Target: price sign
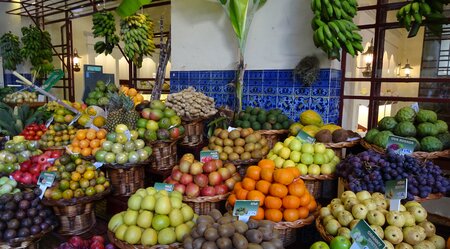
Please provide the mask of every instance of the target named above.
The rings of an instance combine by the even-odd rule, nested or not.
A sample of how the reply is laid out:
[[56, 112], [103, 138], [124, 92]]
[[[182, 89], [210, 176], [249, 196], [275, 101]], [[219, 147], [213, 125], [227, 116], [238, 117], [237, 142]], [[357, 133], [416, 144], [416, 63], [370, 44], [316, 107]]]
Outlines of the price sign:
[[77, 121], [81, 116], [83, 114], [79, 113], [78, 113], [69, 124], [68, 126], [70, 126], [76, 122], [77, 122]]
[[393, 135], [392, 135], [390, 136], [389, 136], [387, 144], [386, 149], [390, 149], [394, 150], [395, 153], [403, 155], [408, 155], [413, 153], [416, 146], [416, 141], [412, 139], [402, 137]]
[[131, 139], [131, 134], [130, 130], [126, 130], [124, 133], [126, 136], [129, 142]]
[[218, 151], [214, 150], [207, 150], [205, 151], [201, 151], [200, 154], [200, 161], [203, 163], [205, 163], [215, 159], [219, 159], [219, 155]]
[[230, 132], [237, 129], [238, 128], [233, 127], [229, 126], [231, 127], [228, 127], [227, 131]]
[[407, 198], [407, 191], [408, 179], [402, 179], [400, 180], [395, 180], [387, 181], [385, 184], [385, 197], [390, 200], [390, 211], [400, 211], [400, 200], [403, 199]]
[[102, 162], [94, 162], [93, 164], [96, 168], [97, 169], [103, 166], [104, 163]]
[[419, 112], [419, 106], [417, 102], [416, 102], [412, 104], [411, 106], [412, 110], [413, 108], [416, 113]]
[[41, 173], [38, 179], [38, 186], [42, 191], [41, 195], [39, 197], [42, 199], [47, 188], [52, 186], [56, 176], [55, 172], [41, 172]]
[[302, 141], [303, 142], [309, 143], [312, 144], [314, 143], [316, 139], [313, 137], [312, 137], [308, 134], [302, 130], [300, 130], [296, 137], [298, 139]]
[[157, 182], [156, 184], [155, 182], [154, 188], [159, 191], [160, 190], [166, 190], [168, 192], [172, 192], [174, 190], [174, 186], [173, 184], [163, 183]]
[[53, 116], [47, 120], [46, 125], [45, 123], [46, 128], [50, 128], [49, 127], [53, 121], [54, 120], [54, 116]]
[[350, 249], [384, 249], [386, 246], [384, 242], [372, 229], [364, 220], [360, 220], [354, 228], [352, 229], [350, 234], [352, 239], [353, 239], [353, 243]]
[[235, 203], [233, 210], [233, 216], [238, 216], [240, 221], [247, 222], [251, 216], [255, 216], [257, 213], [259, 205], [259, 201], [249, 200], [237, 200]]

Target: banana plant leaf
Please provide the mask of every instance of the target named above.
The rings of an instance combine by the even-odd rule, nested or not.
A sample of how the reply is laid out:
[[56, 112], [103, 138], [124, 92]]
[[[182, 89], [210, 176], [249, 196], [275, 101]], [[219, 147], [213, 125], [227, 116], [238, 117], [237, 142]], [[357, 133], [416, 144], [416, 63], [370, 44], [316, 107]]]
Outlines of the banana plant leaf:
[[120, 17], [124, 18], [125, 17], [132, 15], [137, 12], [140, 8], [151, 3], [153, 1], [151, 0], [122, 0], [121, 4], [117, 7], [116, 11]]

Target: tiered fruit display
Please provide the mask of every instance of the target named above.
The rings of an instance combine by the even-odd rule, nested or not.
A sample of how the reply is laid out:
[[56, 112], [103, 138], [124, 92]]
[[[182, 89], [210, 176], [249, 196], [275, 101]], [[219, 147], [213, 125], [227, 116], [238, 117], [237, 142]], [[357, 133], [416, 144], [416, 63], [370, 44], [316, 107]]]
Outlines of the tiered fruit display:
[[257, 166], [251, 166], [247, 169], [245, 177], [240, 183], [236, 183], [232, 193], [227, 200], [228, 205], [234, 206], [236, 200], [259, 200], [259, 206], [256, 216], [250, 217], [256, 220], [260, 220], [264, 219], [276, 222], [285, 221], [290, 222], [307, 218], [311, 212], [317, 208], [317, 204], [313, 196], [311, 195], [301, 179], [295, 179], [301, 174], [296, 167], [280, 169], [276, 169], [274, 161], [267, 159], [262, 159]]
[[9, 174], [16, 170], [19, 170], [19, 163], [29, 160], [31, 156], [34, 156], [42, 154], [42, 151], [38, 149], [39, 147], [37, 141], [32, 141], [24, 140], [22, 136], [17, 136], [13, 138], [15, 139], [9, 141], [5, 143], [5, 150], [0, 151], [0, 173]]
[[444, 176], [441, 168], [430, 161], [423, 162], [415, 158], [408, 156], [400, 155], [391, 150], [387, 150], [387, 154], [380, 154], [372, 150], [368, 150], [355, 155], [350, 155], [343, 160], [337, 167], [337, 175], [342, 177], [348, 181], [348, 187], [354, 192], [365, 190], [372, 192], [380, 192], [384, 193], [385, 189], [385, 181], [391, 180], [408, 179], [408, 200], [413, 200], [415, 195], [424, 198], [433, 193], [447, 193], [450, 189], [450, 180]]
[[398, 111], [394, 117], [387, 116], [380, 120], [377, 127], [368, 131], [364, 138], [367, 142], [378, 146], [384, 148], [387, 146], [389, 135], [395, 135], [410, 138], [416, 140], [416, 151], [424, 151], [428, 152], [439, 151], [450, 148], [450, 135], [447, 123], [442, 120], [438, 120], [437, 114], [430, 110], [421, 109], [416, 113], [414, 109], [410, 107], [403, 107]]
[[228, 160], [233, 161], [238, 160], [261, 159], [269, 152], [269, 148], [267, 139], [263, 137], [259, 132], [255, 131], [251, 128], [238, 128], [229, 132], [220, 128], [214, 130], [213, 136], [209, 140], [209, 145], [206, 149], [215, 150], [219, 152], [220, 159], [224, 161]]
[[167, 183], [174, 184], [174, 189], [190, 198], [195, 198], [199, 196], [209, 196], [222, 195], [228, 193], [233, 189], [236, 182], [240, 181], [241, 177], [236, 171], [236, 167], [230, 163], [225, 164], [220, 160], [213, 159], [204, 163], [194, 160], [194, 156], [191, 154], [185, 154], [180, 160], [179, 165], [174, 167], [170, 176], [164, 181]]
[[318, 241], [312, 244], [310, 248], [311, 249], [350, 249], [351, 245], [352, 245], [349, 239], [343, 236], [336, 236], [330, 241], [330, 245], [323, 241]]
[[283, 242], [278, 238], [279, 234], [274, 229], [274, 223], [266, 220], [256, 220], [250, 219], [247, 223], [237, 220], [237, 217], [234, 217], [227, 213], [222, 216], [221, 212], [216, 209], [212, 209], [208, 215], [203, 215], [199, 216], [190, 234], [184, 238], [183, 245], [184, 249], [205, 248], [270, 248], [279, 249], [283, 248]]
[[57, 249], [76, 249], [80, 248], [95, 249], [116, 249], [117, 247], [110, 243], [106, 243], [105, 238], [99, 235], [95, 235], [88, 239], [83, 239], [82, 237], [78, 236], [72, 236], [68, 241], [63, 243], [59, 245]]
[[[59, 104], [55, 101], [51, 101], [46, 104], [46, 110], [53, 113], [54, 121], [54, 122], [59, 123], [64, 123], [68, 124], [72, 122], [74, 118], [75, 114], [63, 106]], [[70, 103], [69, 101], [63, 100], [67, 105], [71, 106], [81, 112], [88, 107], [84, 104], [77, 102]]]
[[290, 136], [282, 142], [277, 142], [267, 156], [267, 158], [274, 161], [277, 168], [297, 167], [300, 171], [302, 175], [311, 175], [315, 176], [320, 175], [328, 175], [333, 174], [336, 170], [336, 165], [340, 162], [340, 158], [335, 153], [332, 149], [326, 148], [323, 143], [317, 143], [311, 144], [302, 142], [301, 140], [293, 136]]
[[130, 140], [124, 132], [128, 130], [126, 126], [121, 124], [116, 127], [116, 132], [111, 132], [107, 134], [106, 140], [95, 154], [96, 161], [108, 163], [113, 164], [121, 164], [130, 163], [134, 164], [146, 161], [151, 156], [152, 152], [152, 148], [145, 145], [145, 143], [142, 139], [138, 139], [137, 131], [130, 131]]
[[52, 211], [43, 205], [40, 198], [41, 190], [37, 188], [32, 191], [19, 192], [12, 194], [7, 194], [0, 196], [0, 212], [2, 215], [0, 223], [0, 231], [1, 237], [0, 241], [9, 241], [16, 238], [24, 238], [44, 232], [48, 232], [52, 226], [56, 226], [57, 222]]
[[47, 127], [43, 124], [40, 124], [34, 123], [25, 127], [23, 131], [19, 134], [22, 135], [27, 140], [40, 140], [42, 135], [47, 131]]
[[116, 34], [116, 29], [115, 18], [112, 12], [100, 11], [93, 14], [92, 18], [93, 24], [92, 30], [95, 38], [98, 37], [104, 37], [104, 40], [96, 42], [94, 46], [96, 53], [100, 54], [105, 53], [105, 55], [111, 54], [113, 49], [119, 42], [119, 38]]
[[245, 111], [243, 111], [238, 114], [238, 118], [234, 122], [236, 127], [248, 128], [252, 128], [254, 130], [277, 130], [288, 129], [292, 122], [286, 115], [282, 113], [282, 111], [278, 109], [274, 109], [267, 111], [263, 109], [257, 107], [255, 108], [251, 107], [247, 107]]
[[117, 93], [109, 93], [110, 102], [106, 108], [108, 112], [105, 128], [108, 131], [114, 131], [115, 127], [119, 124], [124, 124], [132, 130], [136, 129], [136, 125], [138, 118], [139, 120], [140, 115], [134, 108], [134, 103], [132, 99], [121, 92]]
[[339, 235], [350, 239], [350, 230], [361, 220], [365, 220], [385, 243], [388, 248], [407, 248], [445, 249], [445, 241], [442, 237], [435, 234], [436, 230], [435, 226], [427, 220], [427, 211], [418, 202], [410, 201], [405, 204], [400, 206], [400, 211], [389, 211], [389, 200], [385, 199], [383, 194], [379, 193], [375, 193], [371, 194], [366, 191], [362, 191], [355, 193], [351, 191], [345, 191], [340, 197], [333, 199], [329, 205], [320, 209], [320, 219], [327, 233], [333, 236]]
[[142, 94], [138, 92], [135, 88], [130, 88], [125, 86], [121, 86], [120, 89], [120, 91], [124, 93], [125, 95], [130, 97], [133, 101], [135, 105], [137, 105], [144, 101], [144, 98]]
[[183, 203], [181, 193], [174, 191], [169, 193], [164, 190], [157, 191], [152, 187], [145, 189], [140, 189], [128, 199], [128, 209], [113, 216], [108, 223], [108, 229], [114, 234], [116, 238], [131, 245], [141, 245], [145, 246], [166, 245], [178, 242], [183, 242], [183, 238], [190, 233], [196, 219], [196, 215], [191, 207]]
[[73, 126], [70, 126], [64, 123], [54, 123], [49, 126], [47, 131], [43, 134], [39, 142], [40, 146], [44, 148], [58, 147], [65, 146], [69, 145], [74, 138], [76, 133], [78, 129]]
[[62, 155], [62, 151], [47, 151], [42, 154], [38, 156], [33, 156], [28, 160], [24, 162], [20, 163], [20, 169], [15, 171], [11, 175], [11, 177], [18, 182], [26, 185], [33, 184], [37, 184], [38, 179], [41, 172], [46, 170], [53, 165], [54, 160], [58, 158]]
[[4, 97], [3, 102], [8, 103], [16, 104], [29, 103], [37, 102], [37, 94], [36, 92], [22, 91], [16, 91], [16, 92], [8, 94]]
[[168, 107], [162, 102], [159, 100], [152, 100], [148, 108], [144, 108], [141, 112], [141, 118], [137, 122], [139, 137], [144, 139], [150, 142], [158, 140], [169, 140], [178, 138], [184, 134], [184, 128], [181, 124], [181, 119], [174, 110]]
[[84, 102], [88, 105], [93, 105], [104, 106], [108, 105], [110, 100], [108, 96], [109, 91], [110, 92], [116, 92], [119, 90], [118, 89], [114, 82], [109, 82], [108, 84], [101, 80], [100, 80], [96, 82], [96, 86], [90, 93], [89, 91], [88, 98]]
[[67, 147], [69, 151], [76, 154], [80, 154], [85, 157], [91, 156], [96, 154], [96, 153], [101, 147], [103, 143], [106, 139], [107, 132], [104, 128], [97, 131], [94, 129], [80, 129], [76, 131], [75, 136], [72, 140], [71, 144]]
[[97, 169], [91, 162], [83, 160], [67, 154], [65, 154], [56, 160], [53, 166], [48, 169], [52, 172], [57, 172], [57, 180], [52, 187], [47, 189], [45, 193], [45, 198], [56, 200], [77, 198], [85, 196], [92, 196], [98, 193], [104, 192], [110, 185], [109, 181], [106, 178], [104, 172]]
[[17, 183], [16, 181], [5, 176], [4, 176], [0, 178], [0, 196], [2, 196], [6, 194], [16, 194], [14, 193], [20, 192], [20, 190], [19, 188], [15, 188], [17, 187]]
[[201, 92], [197, 92], [192, 86], [177, 93], [168, 94], [166, 102], [166, 106], [173, 109], [177, 114], [179, 116], [184, 120], [206, 119], [216, 114], [217, 110], [215, 107], [215, 103], [213, 98], [207, 96]]
[[311, 23], [314, 33], [313, 38], [315, 46], [320, 48], [327, 54], [330, 59], [335, 59], [340, 60], [340, 49], [345, 48], [345, 52], [349, 54], [353, 57], [359, 52], [363, 52], [364, 49], [362, 45], [362, 36], [358, 33], [359, 29], [352, 19], [356, 16], [358, 4], [356, 0], [339, 0], [335, 1], [321, 0], [311, 0], [311, 8], [314, 13], [314, 17]]

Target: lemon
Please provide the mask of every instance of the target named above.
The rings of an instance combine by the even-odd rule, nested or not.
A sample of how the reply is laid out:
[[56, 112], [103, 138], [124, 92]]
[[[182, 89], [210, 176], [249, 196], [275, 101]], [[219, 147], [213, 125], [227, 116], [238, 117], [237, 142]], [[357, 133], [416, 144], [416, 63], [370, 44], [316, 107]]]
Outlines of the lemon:
[[90, 106], [86, 109], [86, 113], [90, 116], [95, 116], [97, 115], [97, 111], [94, 107]]
[[83, 125], [81, 126], [86, 126], [91, 119], [89, 115], [85, 114], [82, 114], [78, 120], [77, 119], [78, 124]]
[[98, 116], [93, 119], [93, 124], [97, 127], [103, 127], [106, 123], [106, 119], [102, 116]]

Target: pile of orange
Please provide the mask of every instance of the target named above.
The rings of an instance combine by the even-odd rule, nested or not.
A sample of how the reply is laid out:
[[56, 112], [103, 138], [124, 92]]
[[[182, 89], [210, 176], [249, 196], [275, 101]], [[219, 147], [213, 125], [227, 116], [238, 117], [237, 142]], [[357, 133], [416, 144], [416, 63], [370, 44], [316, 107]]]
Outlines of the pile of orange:
[[68, 147], [71, 152], [76, 154], [80, 154], [85, 157], [93, 155], [100, 149], [103, 143], [106, 139], [107, 132], [104, 128], [97, 131], [93, 129], [81, 129], [76, 132], [75, 137], [72, 142]]
[[314, 198], [309, 192], [305, 186], [304, 182], [299, 178], [300, 172], [296, 167], [288, 168], [275, 169], [275, 165], [274, 161], [268, 159], [264, 159], [259, 162], [257, 166], [251, 166], [247, 169], [246, 174], [241, 182], [236, 183], [232, 192], [227, 201], [229, 205], [234, 206], [236, 200], [259, 200], [259, 207], [256, 216], [250, 217], [257, 220], [267, 219], [276, 222], [285, 221], [292, 222], [300, 219], [304, 219], [308, 217], [310, 212], [317, 208], [317, 204]]

